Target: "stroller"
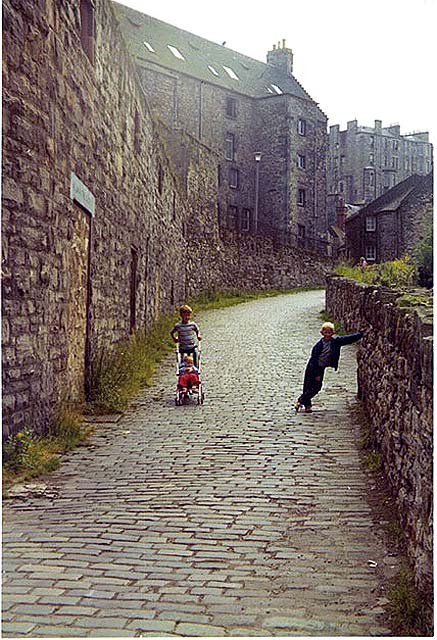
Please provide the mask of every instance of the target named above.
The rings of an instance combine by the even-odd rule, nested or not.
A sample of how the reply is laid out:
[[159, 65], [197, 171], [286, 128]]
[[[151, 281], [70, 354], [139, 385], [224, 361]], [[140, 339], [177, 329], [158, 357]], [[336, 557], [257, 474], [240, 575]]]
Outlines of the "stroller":
[[180, 370], [180, 366], [183, 360], [183, 357], [188, 354], [181, 354], [179, 351], [178, 345], [176, 345], [176, 374], [178, 378], [178, 382], [176, 390], [175, 403], [178, 406], [188, 403], [192, 397], [196, 397], [198, 405], [202, 405], [204, 401], [204, 393], [202, 383], [200, 378], [201, 362], [201, 349], [200, 342], [196, 350], [197, 360], [197, 367], [199, 375], [199, 381], [197, 387], [188, 387], [184, 390], [179, 383]]

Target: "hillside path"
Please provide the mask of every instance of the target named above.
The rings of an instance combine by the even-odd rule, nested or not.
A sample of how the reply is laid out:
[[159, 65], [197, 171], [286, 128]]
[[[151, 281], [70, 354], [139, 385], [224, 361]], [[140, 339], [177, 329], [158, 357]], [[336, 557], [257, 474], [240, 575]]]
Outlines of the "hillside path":
[[396, 559], [386, 546], [381, 523], [375, 522], [366, 496], [374, 489], [358, 458], [359, 425], [353, 409], [356, 402], [356, 345], [344, 347], [338, 373], [329, 369], [312, 414], [295, 414], [290, 403], [301, 390], [303, 372], [312, 346], [319, 336], [320, 313], [324, 305], [324, 291], [311, 291], [260, 300], [197, 315], [204, 336], [202, 376], [206, 390], [205, 405], [174, 406], [175, 375], [174, 353], [165, 358], [153, 386], [143, 392], [119, 420], [98, 425], [90, 447], [81, 447], [67, 457], [59, 470], [45, 478], [42, 490], [3, 502], [3, 633], [4, 637], [159, 636], [348, 636], [391, 635], [384, 616], [385, 597], [380, 573], [396, 569]]

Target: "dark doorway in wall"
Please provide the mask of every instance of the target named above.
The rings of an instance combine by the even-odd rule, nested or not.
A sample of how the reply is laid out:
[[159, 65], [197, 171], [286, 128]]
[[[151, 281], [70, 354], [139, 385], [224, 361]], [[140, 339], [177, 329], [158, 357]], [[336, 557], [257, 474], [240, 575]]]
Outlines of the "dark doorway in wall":
[[134, 332], [136, 325], [136, 309], [137, 287], [137, 276], [138, 256], [138, 252], [136, 248], [132, 247], [131, 250], [131, 260], [130, 283], [130, 333]]

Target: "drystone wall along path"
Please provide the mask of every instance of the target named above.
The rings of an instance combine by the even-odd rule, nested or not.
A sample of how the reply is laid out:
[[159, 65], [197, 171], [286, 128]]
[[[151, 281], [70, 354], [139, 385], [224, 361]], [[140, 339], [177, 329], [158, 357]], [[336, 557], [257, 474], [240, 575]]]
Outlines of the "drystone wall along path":
[[312, 414], [294, 414], [290, 403], [299, 391], [310, 348], [318, 336], [324, 292], [314, 291], [256, 301], [227, 309], [205, 312], [197, 317], [203, 333], [203, 376], [206, 392], [205, 405], [174, 406], [175, 373], [172, 355], [163, 364], [153, 387], [143, 392], [119, 422], [98, 425], [91, 448], [82, 448], [68, 456], [62, 468], [45, 480], [47, 489], [36, 495], [5, 501], [3, 537], [3, 636], [8, 637], [128, 636], [153, 635], [199, 636], [390, 635], [383, 616], [384, 593], [381, 589], [379, 569], [391, 557], [372, 519], [366, 496], [370, 487], [360, 466], [356, 445], [358, 430], [350, 410], [355, 401], [355, 346], [344, 348], [339, 373], [329, 372]]

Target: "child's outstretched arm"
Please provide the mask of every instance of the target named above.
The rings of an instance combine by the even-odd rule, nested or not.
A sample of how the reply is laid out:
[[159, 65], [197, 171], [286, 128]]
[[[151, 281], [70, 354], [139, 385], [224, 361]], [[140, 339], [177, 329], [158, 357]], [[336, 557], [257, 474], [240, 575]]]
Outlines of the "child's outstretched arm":
[[337, 343], [341, 345], [342, 346], [354, 343], [361, 339], [364, 335], [362, 331], [358, 331], [358, 332], [344, 336], [341, 336], [337, 337]]
[[175, 335], [176, 332], [177, 334], [177, 330], [176, 326], [171, 330], [170, 334], [174, 342], [176, 343], [178, 342], [178, 338]]

